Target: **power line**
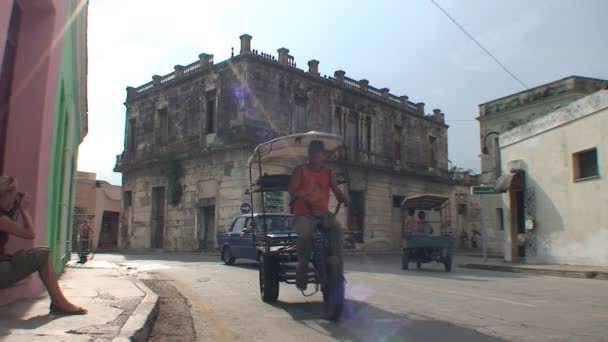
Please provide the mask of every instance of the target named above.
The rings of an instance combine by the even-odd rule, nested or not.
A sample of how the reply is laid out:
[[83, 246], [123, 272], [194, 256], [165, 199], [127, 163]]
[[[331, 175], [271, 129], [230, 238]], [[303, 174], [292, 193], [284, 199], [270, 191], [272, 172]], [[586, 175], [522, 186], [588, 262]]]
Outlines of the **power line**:
[[489, 56], [507, 73], [527, 90], [530, 88], [513, 73], [502, 63], [487, 49], [470, 34], [461, 24], [444, 9], [434, 0], [430, 0], [433, 4], [445, 14], [454, 24], [480, 48]]

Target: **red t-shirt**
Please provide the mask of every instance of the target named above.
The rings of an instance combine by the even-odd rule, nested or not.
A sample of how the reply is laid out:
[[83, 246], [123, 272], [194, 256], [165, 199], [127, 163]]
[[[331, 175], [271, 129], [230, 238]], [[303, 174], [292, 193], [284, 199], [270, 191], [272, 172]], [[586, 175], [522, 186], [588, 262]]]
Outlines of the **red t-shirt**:
[[313, 210], [324, 213], [329, 211], [329, 193], [332, 173], [330, 168], [323, 168], [318, 171], [312, 170], [306, 166], [302, 166], [301, 169], [302, 173], [300, 178], [300, 182], [294, 191], [304, 193], [310, 204], [302, 198], [298, 198], [294, 201], [293, 212], [294, 215], [309, 215]]

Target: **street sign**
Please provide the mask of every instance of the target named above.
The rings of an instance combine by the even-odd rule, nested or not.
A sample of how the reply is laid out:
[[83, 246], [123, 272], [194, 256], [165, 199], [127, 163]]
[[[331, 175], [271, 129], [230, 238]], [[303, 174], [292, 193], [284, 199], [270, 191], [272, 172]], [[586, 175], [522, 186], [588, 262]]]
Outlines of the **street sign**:
[[267, 204], [278, 205], [282, 205], [284, 202], [282, 198], [278, 199], [279, 198], [275, 198], [269, 197], [265, 199], [265, 203]]
[[284, 212], [284, 208], [283, 206], [269, 205], [265, 205], [265, 211], [268, 213], [282, 213]]
[[284, 196], [282, 192], [266, 192], [268, 193], [264, 193], [264, 197], [265, 203], [270, 204], [279, 205], [283, 205], [284, 203]]
[[252, 209], [250, 204], [245, 202], [241, 204], [240, 209], [240, 210], [242, 214], [246, 214], [250, 212], [251, 210]]
[[500, 195], [501, 193], [495, 190], [494, 186], [488, 186], [483, 185], [479, 186], [472, 186], [471, 189], [471, 194], [474, 195]]
[[265, 211], [269, 213], [282, 213], [284, 210], [285, 202], [284, 193], [280, 191], [276, 191], [272, 192], [264, 192], [264, 199]]

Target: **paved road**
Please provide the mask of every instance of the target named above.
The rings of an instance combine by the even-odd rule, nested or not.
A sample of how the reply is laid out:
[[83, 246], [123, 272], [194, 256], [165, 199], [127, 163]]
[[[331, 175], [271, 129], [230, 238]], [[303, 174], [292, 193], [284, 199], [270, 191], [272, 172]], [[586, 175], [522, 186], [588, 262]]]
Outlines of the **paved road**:
[[453, 273], [444, 273], [440, 265], [425, 265], [422, 270], [401, 271], [398, 256], [354, 256], [346, 258], [347, 296], [348, 300], [345, 318], [338, 325], [320, 319], [321, 295], [305, 298], [291, 286], [282, 283], [278, 304], [272, 305], [263, 303], [259, 296], [256, 264], [238, 261], [235, 266], [225, 266], [214, 256], [164, 254], [146, 255], [97, 255], [132, 268], [141, 277], [170, 281], [190, 301], [198, 340], [243, 341], [334, 341], [570, 341], [608, 341], [608, 281], [525, 275], [455, 268]]

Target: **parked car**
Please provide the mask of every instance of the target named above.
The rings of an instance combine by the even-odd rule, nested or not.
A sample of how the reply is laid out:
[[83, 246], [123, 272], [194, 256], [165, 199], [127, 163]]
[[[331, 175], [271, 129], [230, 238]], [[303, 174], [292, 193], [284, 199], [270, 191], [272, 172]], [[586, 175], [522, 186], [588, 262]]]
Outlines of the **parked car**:
[[[221, 260], [227, 265], [232, 265], [237, 258], [255, 260], [259, 260], [259, 252], [255, 245], [255, 234], [262, 234], [263, 230], [264, 216], [262, 213], [255, 213], [252, 218], [252, 214], [245, 214], [235, 217], [230, 227], [226, 232], [218, 234], [217, 239], [217, 243], [218, 249], [221, 253]], [[267, 233], [275, 237], [279, 237], [292, 238], [296, 236], [292, 223], [294, 215], [282, 213], [266, 213]]]

